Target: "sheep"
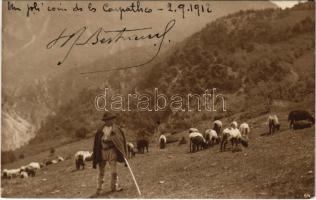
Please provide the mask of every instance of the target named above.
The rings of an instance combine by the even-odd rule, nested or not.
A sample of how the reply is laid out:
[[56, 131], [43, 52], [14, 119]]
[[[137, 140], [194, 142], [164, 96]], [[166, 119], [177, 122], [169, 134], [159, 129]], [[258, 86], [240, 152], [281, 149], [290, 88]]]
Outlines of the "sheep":
[[57, 164], [58, 162], [58, 161], [54, 159], [55, 160], [50, 161], [53, 163], [51, 164]]
[[75, 157], [75, 165], [77, 170], [79, 170], [82, 165], [82, 169], [84, 169], [85, 165], [85, 161], [87, 161], [91, 159], [92, 155], [92, 153], [88, 151], [80, 151], [76, 152], [76, 153], [74, 157]]
[[231, 128], [236, 129], [238, 128], [238, 123], [236, 121], [232, 121], [234, 122], [231, 122]]
[[23, 178], [28, 178], [28, 173], [24, 171], [23, 170], [20, 174], [20, 177]]
[[144, 153], [146, 148], [147, 152], [150, 152], [148, 151], [149, 145], [149, 141], [146, 139], [138, 139], [137, 142], [137, 147], [138, 153]]
[[208, 146], [213, 146], [215, 143], [215, 141], [217, 145], [219, 143], [219, 139], [218, 135], [216, 131], [211, 129], [207, 129], [205, 132], [205, 138]]
[[32, 162], [30, 163], [26, 166], [23, 167], [30, 167], [36, 169], [40, 169], [41, 168], [41, 164], [37, 162]]
[[280, 124], [277, 116], [275, 115], [269, 115], [268, 119], [269, 133], [270, 135], [274, 133], [275, 131], [279, 131], [280, 127]]
[[243, 138], [240, 132], [237, 128], [225, 128], [223, 131], [223, 136], [220, 149], [222, 151], [226, 149], [226, 143], [230, 141], [232, 145], [232, 151], [234, 152], [238, 146], [239, 142], [240, 143], [245, 147], [248, 147], [248, 141]]
[[207, 147], [207, 144], [205, 139], [201, 133], [197, 132], [192, 132], [189, 134], [190, 144], [190, 152], [192, 152], [199, 151], [199, 150]]
[[2, 173], [2, 177], [5, 178], [10, 179], [16, 177], [18, 177], [20, 175], [21, 169], [19, 168], [17, 169], [11, 169], [7, 170], [9, 169], [4, 169]]
[[164, 149], [166, 145], [167, 141], [167, 140], [166, 136], [162, 134], [159, 138], [160, 149]]
[[314, 118], [308, 111], [302, 110], [294, 110], [296, 111], [291, 111], [288, 116], [288, 121], [290, 121], [290, 129], [294, 128], [293, 127], [294, 122], [296, 121], [305, 120], [309, 121], [313, 124], [315, 123], [315, 119]]
[[199, 132], [197, 128], [190, 128], [189, 131], [189, 133], [195, 132]]
[[128, 143], [127, 144], [128, 157], [131, 158], [135, 156], [135, 154], [136, 154], [134, 145], [130, 142]]
[[60, 156], [58, 156], [57, 161], [60, 162], [64, 161], [64, 158]]
[[242, 123], [239, 128], [240, 134], [241, 132], [242, 137], [249, 139], [250, 129], [248, 124], [246, 123]]
[[220, 135], [222, 126], [222, 122], [219, 120], [215, 120], [213, 123], [213, 130], [215, 130], [218, 136]]

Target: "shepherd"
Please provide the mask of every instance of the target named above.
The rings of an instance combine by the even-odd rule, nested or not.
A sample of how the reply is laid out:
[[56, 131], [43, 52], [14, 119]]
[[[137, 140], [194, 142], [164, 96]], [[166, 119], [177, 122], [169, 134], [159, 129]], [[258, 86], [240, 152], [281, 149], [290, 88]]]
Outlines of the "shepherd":
[[116, 115], [106, 112], [103, 116], [102, 120], [104, 123], [97, 131], [94, 142], [93, 151], [93, 167], [95, 170], [98, 164], [99, 170], [97, 188], [96, 195], [100, 195], [103, 189], [104, 178], [104, 174], [106, 162], [108, 162], [110, 168], [111, 180], [111, 191], [113, 192], [122, 191], [123, 189], [118, 183], [117, 162], [128, 164], [126, 159], [127, 155], [127, 149], [125, 136], [123, 132], [119, 126], [114, 123], [115, 119], [116, 119]]

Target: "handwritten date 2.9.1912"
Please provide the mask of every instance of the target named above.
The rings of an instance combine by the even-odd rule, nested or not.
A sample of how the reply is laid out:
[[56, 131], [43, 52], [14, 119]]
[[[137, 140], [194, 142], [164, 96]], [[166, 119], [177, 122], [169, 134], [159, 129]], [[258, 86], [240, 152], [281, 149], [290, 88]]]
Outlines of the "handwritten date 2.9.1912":
[[169, 3], [171, 2], [167, 3], [167, 11], [175, 13], [177, 12], [181, 12], [182, 14], [182, 18], [185, 18], [186, 14], [189, 13], [195, 14], [198, 16], [200, 16], [202, 14], [212, 13], [212, 9], [210, 7], [209, 3], [204, 3], [206, 4], [200, 3]]

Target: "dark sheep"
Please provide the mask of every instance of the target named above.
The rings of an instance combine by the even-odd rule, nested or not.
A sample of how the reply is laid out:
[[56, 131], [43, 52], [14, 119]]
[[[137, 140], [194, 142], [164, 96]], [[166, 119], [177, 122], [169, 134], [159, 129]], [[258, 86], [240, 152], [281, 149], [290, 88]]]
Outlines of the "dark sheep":
[[293, 124], [293, 128], [294, 130], [307, 128], [312, 127], [313, 124], [311, 122], [304, 120], [300, 121], [295, 121]]
[[79, 170], [81, 166], [83, 170], [85, 167], [85, 163], [84, 156], [80, 154], [80, 156], [79, 154], [77, 159], [75, 159], [75, 161], [76, 169]]
[[314, 118], [308, 111], [302, 110], [295, 110], [290, 112], [288, 117], [288, 121], [290, 121], [290, 129], [294, 128], [293, 127], [294, 122], [304, 120], [310, 121], [313, 125], [315, 123], [315, 119]]
[[138, 153], [143, 153], [145, 152], [145, 148], [148, 153], [149, 151], [148, 152], [149, 145], [149, 141], [145, 139], [141, 139], [137, 140], [137, 147]]
[[190, 137], [190, 152], [194, 153], [194, 152], [207, 148], [207, 144], [204, 138], [200, 136], [193, 136], [195, 137]]

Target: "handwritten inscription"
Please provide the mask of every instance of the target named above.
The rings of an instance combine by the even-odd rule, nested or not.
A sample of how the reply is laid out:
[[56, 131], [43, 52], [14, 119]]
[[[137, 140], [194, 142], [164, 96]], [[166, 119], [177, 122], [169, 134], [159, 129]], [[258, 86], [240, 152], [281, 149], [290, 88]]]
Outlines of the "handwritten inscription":
[[[160, 52], [162, 47], [166, 40], [170, 42], [167, 36], [174, 28], [176, 24], [176, 19], [185, 19], [192, 16], [198, 17], [202, 15], [206, 15], [212, 13], [212, 9], [209, 2], [163, 2], [159, 4], [149, 4], [145, 2], [137, 1], [114, 2], [80, 1], [71, 1], [67, 2], [61, 1], [54, 1], [50, 2], [46, 1], [26, 1], [23, 3], [15, 1], [8, 1], [7, 8], [10, 13], [22, 12], [27, 17], [36, 17], [42, 12], [49, 14], [54, 12], [58, 14], [65, 13], [82, 13], [89, 14], [100, 13], [105, 16], [110, 15], [117, 18], [122, 21], [133, 15], [148, 15], [149, 17], [154, 14], [162, 15], [167, 14], [171, 19], [163, 27], [141, 26], [132, 28], [127, 26], [114, 30], [108, 30], [101, 26], [96, 29], [92, 30], [90, 26], [80, 25], [81, 28], [73, 30], [73, 27], [62, 28], [57, 36], [49, 38], [45, 49], [49, 50], [59, 48], [66, 53], [56, 60], [56, 64], [59, 66], [66, 62], [74, 48], [93, 47], [100, 46], [113, 45], [124, 42], [135, 42], [135, 46], [140, 41], [150, 41], [146, 44], [153, 44], [155, 49], [157, 49], [152, 57], [143, 63], [132, 66], [127, 66], [115, 68], [114, 70], [126, 69], [143, 66], [151, 62], [157, 57]], [[103, 71], [109, 71], [113, 69], [107, 69]], [[86, 73], [97, 73], [95, 72], [84, 72]]]
[[170, 2], [163, 3], [159, 8], [155, 8], [142, 5], [141, 1], [131, 2], [126, 5], [113, 6], [111, 2], [102, 3], [101, 5], [96, 6], [94, 2], [83, 3], [79, 1], [77, 2], [73, 2], [70, 7], [68, 2], [66, 7], [61, 1], [54, 6], [49, 5], [45, 5], [46, 2], [39, 2], [35, 1], [26, 3], [26, 8], [17, 7], [12, 1], [8, 1], [8, 10], [14, 12], [23, 12], [25, 9], [26, 16], [29, 17], [32, 15], [36, 15], [39, 11], [45, 10], [51, 12], [89, 12], [94, 13], [98, 11], [106, 14], [113, 13], [117, 13], [121, 21], [128, 14], [140, 14], [138, 13], [150, 14], [156, 12], [167, 12], [176, 15], [180, 14], [183, 19], [190, 13], [200, 17], [202, 14], [206, 14], [213, 13], [209, 3], [205, 2], [188, 3]]
[[48, 49], [52, 49], [53, 47], [66, 48], [68, 45], [68, 49], [64, 57], [59, 61], [58, 61], [57, 65], [63, 64], [68, 57], [72, 50], [76, 46], [95, 45], [99, 44], [108, 45], [122, 41], [126, 41], [126, 40], [130, 41], [151, 40], [158, 40], [158, 45], [155, 44], [155, 46], [158, 46], [156, 54], [149, 60], [152, 60], [158, 55], [160, 51], [166, 36], [172, 29], [175, 25], [176, 21], [174, 19], [169, 21], [161, 32], [156, 32], [144, 34], [141, 32], [147, 30], [147, 31], [152, 29], [152, 27], [134, 28], [127, 28], [125, 27], [119, 30], [105, 30], [101, 27], [96, 30], [92, 35], [84, 37], [84, 35], [87, 31], [87, 27], [85, 26], [76, 31], [72, 33], [66, 33], [67, 27], [55, 38], [48, 43], [46, 47]]

